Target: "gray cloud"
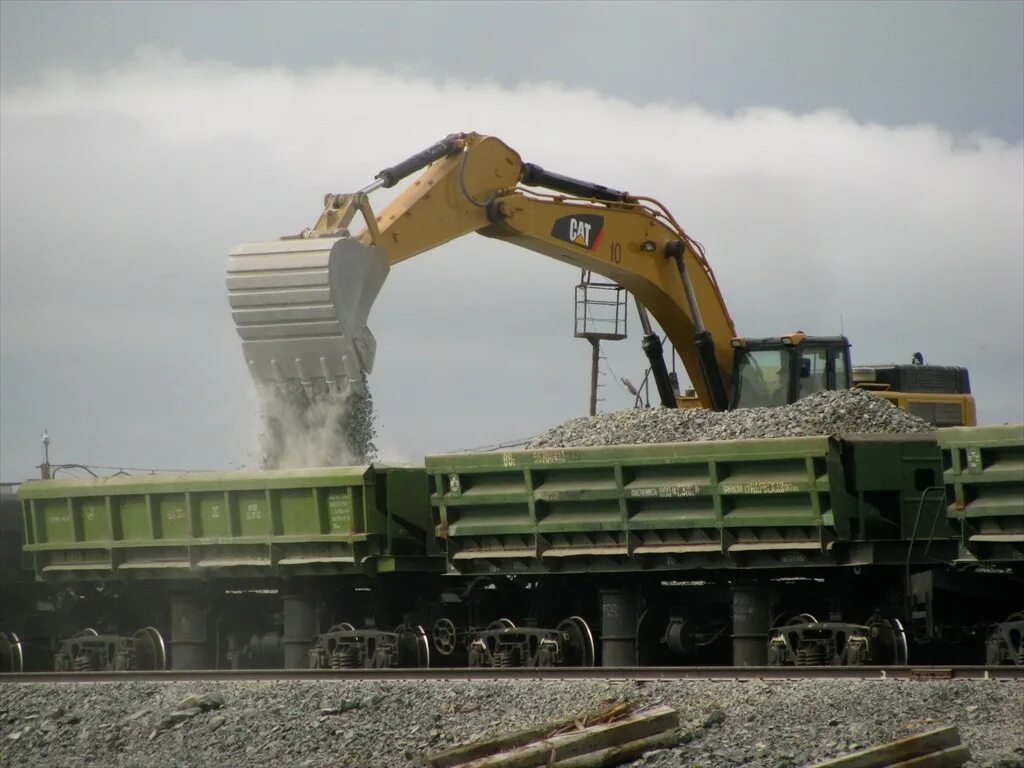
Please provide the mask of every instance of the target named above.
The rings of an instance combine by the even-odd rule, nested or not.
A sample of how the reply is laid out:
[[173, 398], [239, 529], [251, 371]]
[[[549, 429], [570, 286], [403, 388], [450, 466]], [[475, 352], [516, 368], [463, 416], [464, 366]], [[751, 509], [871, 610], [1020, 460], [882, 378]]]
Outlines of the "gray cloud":
[[559, 82], [571, 88], [595, 87], [636, 104], [669, 101], [730, 113], [757, 105], [771, 105], [800, 113], [841, 106], [858, 119], [891, 125], [933, 123], [958, 134], [979, 130], [1014, 141], [1024, 136], [1024, 6], [1019, 2], [916, 2], [912, 3], [812, 2], [589, 2], [428, 2], [211, 1], [76, 2], [0, 3], [0, 78], [6, 85], [33, 80], [40, 69], [55, 64], [100, 68], [123, 61], [141, 44], [180, 50], [191, 60], [221, 60], [244, 66], [276, 65], [293, 69], [334, 65], [340, 61], [374, 67], [402, 76], [471, 77], [511, 87], [523, 81]]
[[[57, 460], [167, 467], [234, 467], [256, 458], [252, 393], [229, 316], [222, 273], [227, 250], [236, 243], [293, 233], [315, 221], [323, 192], [357, 189], [382, 168], [456, 129], [493, 133], [545, 167], [661, 199], [705, 246], [741, 334], [768, 335], [800, 328], [813, 333], [847, 331], [858, 362], [903, 361], [919, 349], [930, 362], [969, 366], [983, 421], [1022, 421], [1024, 248], [1024, 147], [982, 135], [958, 138], [930, 125], [891, 128], [857, 122], [838, 110], [796, 115], [777, 109], [751, 109], [730, 117], [692, 106], [634, 104], [598, 93], [550, 85], [516, 85], [405, 77], [344, 65], [300, 72], [190, 62], [179, 56], [154, 52], [101, 72], [53, 71], [33, 86], [6, 87], [0, 108], [0, 405], [0, 477], [29, 476], [42, 427], [51, 430]], [[473, 235], [394, 268], [370, 319], [379, 344], [373, 383], [385, 456], [405, 457], [527, 436], [586, 409], [590, 346], [572, 338], [573, 268]], [[605, 409], [632, 404], [611, 373], [637, 380], [644, 367], [635, 326], [632, 339], [608, 346]]]

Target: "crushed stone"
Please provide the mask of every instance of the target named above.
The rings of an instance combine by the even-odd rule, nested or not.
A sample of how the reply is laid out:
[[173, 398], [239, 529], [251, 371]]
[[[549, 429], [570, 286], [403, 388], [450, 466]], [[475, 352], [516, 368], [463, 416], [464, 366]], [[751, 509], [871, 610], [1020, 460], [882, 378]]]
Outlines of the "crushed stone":
[[770, 408], [756, 408], [717, 412], [701, 409], [675, 409], [669, 408], [641, 409], [604, 413], [570, 420], [530, 440], [526, 449], [555, 448], [574, 448], [598, 446], [833, 435], [857, 433], [927, 433], [935, 430], [927, 422], [898, 408], [887, 400], [862, 389], [817, 392], [790, 405]]
[[[641, 710], [665, 704], [679, 713], [681, 742], [676, 748], [654, 750], [629, 765], [776, 768], [794, 768], [948, 725], [956, 725], [973, 758], [967, 766], [1021, 766], [1024, 762], [1024, 733], [1019, 716], [1024, 707], [1024, 682], [990, 680], [950, 681], [842, 680], [725, 682], [719, 681], [355, 681], [338, 679], [319, 681], [213, 681], [185, 682], [39, 683], [0, 685], [0, 764], [15, 766], [180, 766], [344, 768], [412, 768], [423, 764], [423, 757], [460, 744], [598, 710], [615, 700], [635, 702]], [[168, 718], [183, 705], [216, 701], [216, 708], [190, 707], [188, 718]], [[56, 716], [61, 712], [76, 713], [74, 722]]]

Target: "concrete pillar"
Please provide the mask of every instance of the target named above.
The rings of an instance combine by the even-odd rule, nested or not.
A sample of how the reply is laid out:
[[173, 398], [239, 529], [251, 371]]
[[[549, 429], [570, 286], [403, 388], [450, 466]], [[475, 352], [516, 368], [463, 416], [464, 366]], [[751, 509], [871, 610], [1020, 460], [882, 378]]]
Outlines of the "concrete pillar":
[[601, 626], [602, 631], [601, 638], [602, 667], [628, 667], [635, 666], [637, 657], [636, 634], [637, 630], [637, 616], [636, 595], [634, 590], [617, 588], [600, 590], [602, 619]]
[[738, 666], [763, 666], [767, 664], [767, 643], [769, 624], [768, 593], [766, 587], [747, 584], [732, 584], [733, 606], [733, 665]]
[[314, 598], [308, 594], [285, 594], [283, 598], [284, 631], [283, 635], [284, 655], [284, 665], [286, 669], [309, 669], [309, 653], [316, 630], [314, 618]]
[[194, 594], [172, 595], [170, 602], [171, 610], [171, 669], [178, 670], [208, 669], [212, 666], [210, 662], [211, 656], [207, 635], [207, 625], [205, 603], [201, 595]]

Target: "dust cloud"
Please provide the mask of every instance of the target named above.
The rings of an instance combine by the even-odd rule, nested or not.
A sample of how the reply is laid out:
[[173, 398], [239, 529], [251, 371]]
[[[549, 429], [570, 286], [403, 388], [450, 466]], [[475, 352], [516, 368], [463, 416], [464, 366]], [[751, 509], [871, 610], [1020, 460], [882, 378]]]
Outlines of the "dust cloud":
[[372, 396], [367, 388], [364, 374], [363, 393], [350, 388], [346, 393], [333, 392], [321, 382], [308, 386], [296, 380], [277, 385], [265, 384], [257, 386], [262, 424], [262, 466], [266, 469], [339, 466], [367, 464], [376, 458], [374, 415]]

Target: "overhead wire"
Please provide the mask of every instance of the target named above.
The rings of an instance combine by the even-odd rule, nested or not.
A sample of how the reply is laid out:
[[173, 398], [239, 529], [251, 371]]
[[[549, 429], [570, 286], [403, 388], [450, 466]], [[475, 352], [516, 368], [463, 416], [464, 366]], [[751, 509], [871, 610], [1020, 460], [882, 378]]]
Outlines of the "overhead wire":
[[120, 475], [129, 475], [129, 473], [148, 474], [168, 473], [187, 474], [217, 471], [206, 469], [162, 468], [158, 467], [135, 467], [119, 465], [90, 465], [75, 463], [66, 463], [64, 464], [50, 464], [51, 475], [55, 476], [57, 472], [64, 472], [77, 479], [99, 479], [100, 475], [92, 470], [101, 470], [113, 472], [112, 477]]

